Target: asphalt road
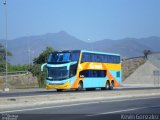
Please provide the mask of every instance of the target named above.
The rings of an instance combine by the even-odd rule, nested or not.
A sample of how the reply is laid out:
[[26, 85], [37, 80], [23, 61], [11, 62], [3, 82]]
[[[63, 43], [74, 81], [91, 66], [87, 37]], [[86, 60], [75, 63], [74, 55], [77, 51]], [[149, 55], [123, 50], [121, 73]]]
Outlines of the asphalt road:
[[[26, 96], [31, 96], [40, 95], [44, 95], [59, 94], [68, 94], [69, 91], [69, 93], [84, 92], [96, 92], [105, 91], [103, 90], [99, 90], [87, 91], [83, 90], [85, 91], [78, 91], [72, 90], [68, 91], [58, 92], [54, 90], [53, 91], [49, 90], [50, 91], [45, 90], [43, 91], [39, 91], [25, 92], [15, 92], [11, 93], [13, 92], [5, 93], [0, 93], [0, 97], [11, 97]], [[131, 91], [136, 90], [145, 90], [156, 89], [160, 89], [160, 87], [120, 87], [118, 88], [114, 88], [114, 91], [122, 91], [133, 90]]]
[[126, 120], [128, 118], [136, 120], [146, 120], [143, 118], [147, 118], [147, 120], [160, 120], [160, 96], [156, 96], [154, 97], [148, 97], [134, 98], [129, 98], [106, 100], [98, 100], [94, 101], [78, 102], [79, 103], [74, 102], [66, 104], [63, 103], [43, 105], [35, 107], [31, 107], [18, 109], [14, 109], [10, 110], [0, 111], [1, 117], [1, 118], [9, 116], [14, 117], [18, 117], [18, 120], [77, 120]]

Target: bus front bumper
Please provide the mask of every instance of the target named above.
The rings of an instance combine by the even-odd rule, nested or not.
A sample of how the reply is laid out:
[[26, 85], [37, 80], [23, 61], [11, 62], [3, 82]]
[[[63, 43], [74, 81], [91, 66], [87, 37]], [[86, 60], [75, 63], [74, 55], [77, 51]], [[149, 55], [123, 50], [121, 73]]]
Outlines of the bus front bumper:
[[50, 84], [46, 83], [46, 89], [61, 89], [66, 90], [70, 89], [70, 84], [71, 83], [67, 82], [63, 84], [58, 85], [60, 84]]

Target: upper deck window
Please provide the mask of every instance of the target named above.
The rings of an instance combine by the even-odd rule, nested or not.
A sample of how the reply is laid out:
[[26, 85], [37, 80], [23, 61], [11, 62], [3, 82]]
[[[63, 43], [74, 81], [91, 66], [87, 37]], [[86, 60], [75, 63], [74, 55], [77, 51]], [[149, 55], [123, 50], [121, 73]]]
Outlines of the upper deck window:
[[50, 53], [48, 61], [48, 63], [63, 63], [61, 62], [65, 63], [63, 62], [77, 61], [79, 60], [80, 52], [74, 51], [70, 52], [58, 52]]
[[82, 60], [80, 61], [85, 62], [96, 62], [109, 63], [113, 63], [117, 64], [120, 63], [120, 56], [114, 55], [101, 54], [91, 53], [83, 53], [82, 56]]
[[70, 60], [70, 53], [51, 53], [48, 60], [49, 63], [58, 62], [69, 62]]

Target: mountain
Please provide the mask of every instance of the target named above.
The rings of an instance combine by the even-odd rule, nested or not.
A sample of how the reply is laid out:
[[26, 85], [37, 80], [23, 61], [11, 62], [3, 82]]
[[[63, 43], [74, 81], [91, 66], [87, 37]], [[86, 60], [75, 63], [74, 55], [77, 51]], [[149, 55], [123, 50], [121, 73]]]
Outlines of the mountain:
[[[137, 42], [142, 40], [140, 39], [138, 39], [138, 40], [134, 38], [124, 38], [126, 39], [116, 40], [106, 40], [98, 41], [94, 43], [93, 42], [93, 46], [95, 46], [95, 48], [94, 49], [99, 51], [103, 50], [101, 51], [108, 51], [121, 54], [124, 57], [132, 57], [144, 55], [143, 54], [144, 49], [148, 49], [152, 50], [152, 46], [148, 46], [140, 42]], [[159, 40], [160, 42], [160, 39]]]
[[[83, 48], [87, 48], [88, 47], [88, 43], [86, 43], [74, 37], [63, 31], [61, 31], [57, 33], [50, 33], [43, 35], [35, 36], [31, 36], [21, 37], [16, 39], [10, 40], [8, 40], [8, 50], [12, 52], [13, 56], [8, 59], [10, 60], [9, 62], [13, 64], [26, 64], [30, 63], [33, 58], [39, 55], [47, 46], [52, 47], [56, 50], [62, 50], [71, 49], [69, 50], [76, 49], [81, 49], [81, 46], [83, 46]], [[4, 46], [5, 45], [5, 41], [4, 40], [0, 40], [0, 44], [1, 42]]]
[[[56, 50], [66, 50], [81, 49], [98, 51], [119, 53], [123, 56], [121, 57], [132, 57], [139, 56], [143, 55], [143, 50], [145, 49], [149, 49], [152, 51], [160, 51], [160, 46], [159, 48], [160, 42], [160, 37], [149, 37], [137, 39], [135, 38], [127, 38], [118, 40], [114, 40], [108, 39], [100, 40], [91, 43], [85, 42], [71, 35], [64, 31], [61, 31], [57, 33], [50, 33], [42, 35], [32, 36], [21, 37], [16, 39], [10, 40], [8, 40], [8, 50], [12, 52], [13, 56], [9, 58], [11, 64], [26, 64], [31, 63], [32, 59], [39, 55], [47, 46], [52, 47]], [[5, 44], [5, 40], [0, 40], [0, 43]]]

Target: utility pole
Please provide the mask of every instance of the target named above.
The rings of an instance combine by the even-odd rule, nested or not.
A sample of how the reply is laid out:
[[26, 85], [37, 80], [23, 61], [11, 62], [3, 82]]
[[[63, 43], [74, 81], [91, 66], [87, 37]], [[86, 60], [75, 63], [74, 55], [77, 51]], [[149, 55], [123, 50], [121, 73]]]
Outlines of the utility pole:
[[7, 49], [8, 49], [7, 43], [8, 35], [8, 31], [7, 26], [8, 28], [7, 23], [7, 0], [5, 0], [3, 3], [5, 11], [5, 29], [6, 27], [5, 32], [5, 37], [6, 41], [5, 39], [6, 43], [6, 53], [5, 51], [6, 56], [5, 54], [6, 58], [5, 56], [6, 62], [6, 71], [5, 82], [5, 86], [4, 90], [5, 92], [9, 92], [9, 89], [7, 84], [8, 74], [8, 53]]

